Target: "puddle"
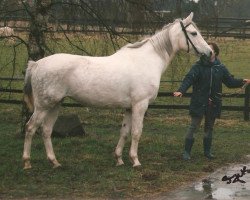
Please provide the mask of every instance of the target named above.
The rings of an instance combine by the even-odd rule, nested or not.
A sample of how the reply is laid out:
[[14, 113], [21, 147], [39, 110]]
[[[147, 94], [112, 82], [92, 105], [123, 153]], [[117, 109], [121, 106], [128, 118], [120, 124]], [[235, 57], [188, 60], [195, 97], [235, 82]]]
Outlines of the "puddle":
[[[192, 186], [188, 187], [166, 194], [161, 197], [156, 199], [157, 200], [201, 200], [205, 199], [218, 200], [250, 200], [250, 163], [246, 164], [240, 164], [228, 167], [224, 167], [218, 170], [199, 182], [194, 183]], [[238, 177], [243, 173], [244, 173], [242, 177]], [[224, 181], [221, 179], [226, 176]], [[242, 183], [243, 180], [246, 183]], [[231, 182], [232, 183], [226, 183]]]

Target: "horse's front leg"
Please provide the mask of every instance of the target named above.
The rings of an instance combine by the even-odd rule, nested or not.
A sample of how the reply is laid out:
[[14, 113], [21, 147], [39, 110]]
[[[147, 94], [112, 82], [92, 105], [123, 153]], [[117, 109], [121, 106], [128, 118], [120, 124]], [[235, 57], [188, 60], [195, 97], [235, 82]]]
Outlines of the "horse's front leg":
[[139, 102], [132, 107], [132, 125], [131, 134], [132, 138], [130, 151], [129, 155], [134, 167], [140, 166], [141, 165], [138, 159], [138, 153], [137, 155], [138, 149], [138, 144], [142, 133], [143, 123], [144, 116], [146, 111], [148, 107], [148, 100], [144, 100], [144, 101]]
[[117, 145], [115, 152], [115, 156], [117, 160], [117, 166], [123, 165], [124, 163], [122, 159], [122, 155], [123, 149], [129, 133], [130, 133], [131, 129], [131, 110], [126, 110], [125, 115], [123, 120], [122, 125], [120, 132], [120, 138]]

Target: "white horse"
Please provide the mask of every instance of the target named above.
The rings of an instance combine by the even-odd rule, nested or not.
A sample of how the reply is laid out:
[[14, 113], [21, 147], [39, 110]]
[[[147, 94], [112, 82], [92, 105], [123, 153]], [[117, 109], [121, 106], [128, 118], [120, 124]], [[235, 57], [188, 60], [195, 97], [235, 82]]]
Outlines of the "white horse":
[[94, 57], [66, 54], [57, 54], [46, 57], [35, 62], [30, 61], [25, 75], [24, 99], [30, 109], [34, 108], [34, 112], [26, 126], [26, 131], [23, 156], [24, 164], [24, 169], [31, 168], [30, 159], [31, 144], [33, 136], [38, 127], [42, 127], [44, 143], [48, 160], [51, 161], [54, 167], [60, 166], [55, 156], [52, 145], [51, 138], [52, 129], [58, 115], [59, 106], [65, 97], [69, 97], [85, 105], [94, 106], [117, 107], [121, 107], [126, 109], [120, 132], [120, 137], [115, 152], [118, 166], [124, 164], [122, 158], [122, 153], [127, 136], [131, 132], [132, 140], [129, 155], [134, 167], [141, 165], [138, 159], [138, 143], [142, 133], [144, 115], [149, 105], [156, 97], [158, 92], [161, 76], [164, 72], [178, 50], [182, 49], [189, 51], [190, 45], [195, 49], [196, 53], [203, 54], [210, 56], [211, 50], [209, 46], [202, 37], [192, 20], [193, 12], [187, 18], [182, 21], [178, 19], [163, 28], [162, 30], [151, 37], [135, 44], [129, 44], [110, 56], [104, 57]]

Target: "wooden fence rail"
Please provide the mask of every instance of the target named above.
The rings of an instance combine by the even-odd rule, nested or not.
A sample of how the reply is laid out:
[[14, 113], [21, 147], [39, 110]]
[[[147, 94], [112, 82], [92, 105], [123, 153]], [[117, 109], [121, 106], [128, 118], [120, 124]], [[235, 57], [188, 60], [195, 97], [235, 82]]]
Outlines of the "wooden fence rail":
[[[250, 85], [248, 85], [245, 89], [245, 90], [244, 94], [240, 94], [236, 93], [232, 94], [223, 94], [222, 97], [225, 98], [239, 98], [244, 99], [244, 105], [234, 106], [236, 105], [228, 106], [222, 106], [222, 110], [233, 111], [242, 111], [243, 113], [244, 119], [245, 121], [249, 121], [250, 106], [249, 100], [250, 102]], [[24, 90], [20, 89], [10, 89], [1, 87], [1, 83], [0, 85], [0, 103], [5, 104], [23, 104], [23, 100], [21, 98], [19, 99], [10, 99], [2, 98], [2, 94], [4, 93], [9, 94], [22, 94]], [[185, 105], [161, 104], [150, 104], [148, 109], [189, 109], [189, 105]], [[158, 94], [158, 97], [173, 97], [173, 93], [171, 92], [164, 92], [160, 91]], [[69, 107], [82, 107], [84, 106], [78, 103], [62, 103], [62, 106]], [[23, 78], [1, 78], [0, 76], [0, 81], [23, 81]], [[182, 97], [185, 97], [190, 98], [192, 94], [193, 93], [187, 93]]]

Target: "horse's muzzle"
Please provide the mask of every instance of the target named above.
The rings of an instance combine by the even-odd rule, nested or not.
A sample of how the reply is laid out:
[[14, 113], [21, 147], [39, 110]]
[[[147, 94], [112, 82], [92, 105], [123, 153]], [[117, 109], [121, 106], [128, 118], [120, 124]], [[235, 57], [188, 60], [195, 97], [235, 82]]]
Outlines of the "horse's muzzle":
[[207, 55], [203, 53], [204, 54], [201, 54], [200, 58], [202, 61], [209, 62], [212, 54], [212, 51], [211, 53], [208, 57]]

